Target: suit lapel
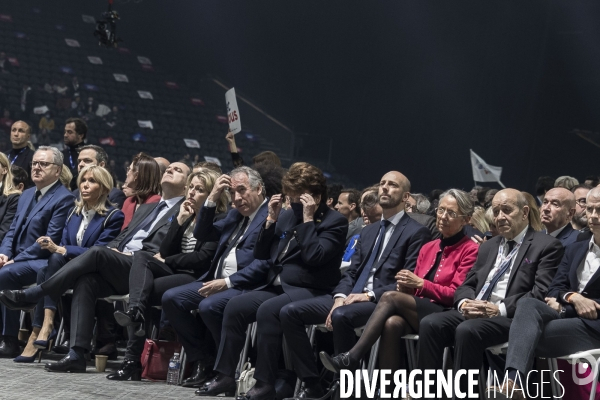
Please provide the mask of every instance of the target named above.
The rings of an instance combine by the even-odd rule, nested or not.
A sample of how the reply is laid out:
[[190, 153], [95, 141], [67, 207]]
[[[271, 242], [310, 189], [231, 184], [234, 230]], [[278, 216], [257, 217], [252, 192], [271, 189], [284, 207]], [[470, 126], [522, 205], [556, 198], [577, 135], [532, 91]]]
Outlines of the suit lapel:
[[521, 265], [524, 257], [525, 256], [533, 238], [533, 229], [529, 228], [520, 247], [518, 252], [515, 257], [516, 257], [511, 269], [510, 270], [510, 274], [508, 283], [507, 288], [507, 292], [509, 290], [518, 269]]
[[[58, 187], [58, 185], [61, 185], [60, 180], [48, 190], [41, 198], [33, 208], [30, 212], [26, 221], [22, 229], [24, 231], [32, 219], [49, 201], [52, 198]], [[34, 191], [30, 201], [32, 202], [35, 191]]]
[[[297, 240], [293, 240], [295, 231], [294, 229], [296, 225], [294, 227], [290, 227], [289, 232], [290, 237], [285, 240], [280, 240], [279, 243], [277, 256], [281, 253], [289, 243], [288, 249], [283, 259], [290, 257], [299, 249]], [[317, 232], [325, 217], [325, 215], [329, 207], [321, 203], [314, 215], [315, 230]]]
[[16, 214], [17, 220], [17, 228], [15, 232], [14, 238], [17, 239], [20, 235], [23, 230], [26, 216], [25, 213], [30, 203], [33, 199], [35, 192], [35, 188], [27, 190], [22, 193], [22, 202], [23, 206], [21, 210]]
[[[401, 236], [410, 218], [406, 212], [402, 217], [395, 228], [393, 233], [391, 237], [378, 260], [375, 262], [376, 268], [378, 268], [385, 263], [395, 245]], [[384, 237], [381, 244], [383, 246]]]
[[[149, 237], [152, 235], [163, 226], [170, 221], [170, 220], [179, 210], [179, 208], [181, 204], [184, 200], [184, 198], [183, 198], [170, 208], [168, 210], [164, 216], [153, 226], [147, 237]], [[157, 205], [159, 204], [158, 202]]]
[[215, 255], [214, 260], [218, 260], [222, 255], [223, 251], [227, 248], [228, 242], [236, 228], [239, 226], [240, 222], [244, 217], [236, 210], [236, 215], [234, 218], [234, 223], [229, 224], [225, 230], [222, 233], [220, 237], [219, 246]]
[[[243, 244], [246, 239], [252, 232], [261, 227], [263, 222], [264, 222], [264, 218], [262, 218], [262, 212], [266, 209], [268, 205], [268, 201], [260, 206], [254, 218], [244, 233], [242, 237], [239, 242], [240, 245]], [[242, 217], [240, 220], [244, 218]]]
[[[96, 232], [102, 225], [103, 221], [106, 216], [102, 216], [96, 213], [90, 222], [84, 234], [82, 241], [82, 247], [91, 247], [92, 243], [88, 243], [90, 236]], [[107, 216], [109, 212], [112, 210], [107, 210]]]

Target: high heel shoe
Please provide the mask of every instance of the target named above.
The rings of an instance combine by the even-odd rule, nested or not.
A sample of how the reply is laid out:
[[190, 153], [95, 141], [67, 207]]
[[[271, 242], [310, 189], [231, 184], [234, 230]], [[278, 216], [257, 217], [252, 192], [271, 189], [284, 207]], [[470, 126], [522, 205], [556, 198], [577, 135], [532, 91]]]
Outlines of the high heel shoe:
[[16, 357], [13, 361], [17, 363], [33, 363], [37, 357], [38, 363], [41, 363], [42, 353], [43, 355], [43, 350], [38, 348], [36, 348], [36, 353], [32, 356], [24, 356], [20, 355]]
[[56, 337], [57, 335], [57, 331], [53, 329], [50, 335], [47, 340], [35, 340], [33, 344], [35, 348], [44, 350], [48, 350], [52, 347], [52, 343]]

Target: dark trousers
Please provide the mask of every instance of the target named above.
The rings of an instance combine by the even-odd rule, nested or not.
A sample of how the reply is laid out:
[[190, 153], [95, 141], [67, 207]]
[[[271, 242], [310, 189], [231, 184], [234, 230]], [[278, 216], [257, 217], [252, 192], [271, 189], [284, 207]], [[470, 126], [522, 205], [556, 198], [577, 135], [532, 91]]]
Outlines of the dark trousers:
[[290, 297], [284, 293], [281, 286], [272, 286], [266, 289], [251, 292], [240, 295], [230, 300], [225, 309], [221, 339], [215, 365], [215, 370], [227, 376], [234, 377], [236, 368], [240, 355], [245, 343], [245, 332], [250, 323], [257, 322], [257, 359], [254, 379], [274, 385], [277, 376], [278, 362], [282, 349], [283, 334], [279, 319], [280, 310], [292, 301]]
[[[48, 265], [38, 270], [37, 277], [37, 284], [40, 285], [52, 276], [69, 261], [61, 254], [57, 253], [53, 253], [48, 260]], [[50, 296], [46, 296], [39, 300], [34, 312], [34, 320], [32, 324], [35, 327], [41, 327], [44, 319], [44, 310], [47, 309], [56, 310], [56, 303]]]
[[[237, 289], [228, 289], [222, 292], [214, 294], [206, 298], [199, 294], [198, 290], [203, 286], [203, 282], [195, 281], [190, 283], [167, 290], [162, 297], [163, 313], [177, 333], [180, 340], [186, 351], [187, 357], [191, 362], [200, 361], [207, 364], [212, 363], [214, 359], [215, 347], [219, 345], [221, 338], [221, 330], [224, 311], [229, 301], [243, 292]], [[199, 309], [200, 318], [193, 316], [190, 311]], [[207, 328], [213, 340], [207, 340]]]
[[[484, 318], [465, 320], [461, 313], [455, 310], [431, 314], [421, 320], [419, 328], [418, 355], [418, 369], [442, 369], [444, 348], [454, 346], [454, 371], [461, 369], [471, 369], [480, 370], [484, 359], [485, 348], [507, 342], [512, 319], [504, 317]], [[466, 379], [461, 381], [461, 387], [464, 392], [468, 389]]]
[[[194, 277], [187, 273], [178, 273], [162, 262], [153, 257], [151, 253], [143, 251], [139, 251], [134, 254], [129, 279], [129, 307], [139, 307], [144, 314], [146, 325], [145, 329], [147, 334], [151, 333], [152, 323], [151, 307], [161, 305], [161, 300], [164, 293], [170, 289], [196, 281]], [[145, 337], [139, 337], [134, 334], [134, 328], [128, 329], [128, 343], [125, 358], [132, 360], [139, 360], [142, 353], [145, 341]]]
[[[38, 270], [45, 265], [45, 260], [34, 260], [30, 261], [22, 261], [3, 266], [0, 270], [0, 290], [11, 290], [20, 289], [24, 287], [35, 283]], [[4, 305], [0, 305], [0, 310], [2, 314], [2, 334], [6, 336], [11, 336], [15, 337], [18, 335], [20, 318], [20, 312], [7, 309]]]
[[[297, 376], [302, 379], [320, 377], [317, 365], [309, 339], [306, 333], [306, 325], [324, 324], [335, 301], [331, 295], [323, 295], [314, 298], [293, 302], [283, 307], [280, 313], [281, 326], [290, 351], [293, 355], [292, 360]], [[377, 304], [369, 302], [362, 302], [336, 308], [332, 314], [332, 320], [335, 354], [339, 354], [350, 350], [356, 342], [355, 328], [365, 325]]]
[[90, 350], [95, 320], [95, 313], [96, 299], [116, 295], [125, 295], [129, 292], [128, 283], [129, 273], [133, 257], [122, 254], [105, 247], [96, 246], [69, 262], [40, 286], [43, 294], [51, 297], [56, 301], [68, 288], [73, 288], [73, 296], [71, 314], [71, 326], [70, 343], [71, 347], [78, 347]]
[[533, 298], [523, 298], [518, 301], [515, 315], [510, 329], [509, 344], [506, 361], [506, 368], [512, 368], [518, 370], [524, 378], [532, 367], [535, 356], [551, 358], [600, 347], [600, 336], [598, 332], [591, 329], [579, 318], [560, 319], [559, 314], [541, 301]]

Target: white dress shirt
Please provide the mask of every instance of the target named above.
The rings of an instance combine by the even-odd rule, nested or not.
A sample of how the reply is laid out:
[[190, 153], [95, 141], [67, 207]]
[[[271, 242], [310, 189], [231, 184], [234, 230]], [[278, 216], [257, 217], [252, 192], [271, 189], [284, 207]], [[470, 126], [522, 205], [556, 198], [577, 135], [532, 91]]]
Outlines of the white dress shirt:
[[595, 242], [593, 236], [588, 245], [589, 250], [585, 258], [577, 270], [577, 277], [579, 282], [578, 289], [578, 293], [581, 293], [591, 278], [596, 272], [600, 266], [600, 248]]
[[96, 211], [92, 209], [92, 210], [85, 211], [81, 210], [82, 216], [83, 218], [78, 230], [76, 237], [77, 245], [80, 246], [82, 245], [83, 238], [91, 220], [94, 218]]
[[[232, 287], [229, 276], [238, 271], [236, 251], [237, 243], [229, 252], [224, 260], [222, 269], [221, 276], [215, 276], [215, 279], [224, 279], [228, 288]], [[248, 218], [248, 222], [243, 233], [238, 239], [238, 243], [242, 240], [244, 236], [261, 207], [266, 203], [267, 199], [265, 199], [261, 204]], [[233, 239], [241, 228], [243, 223], [243, 218], [235, 229], [228, 240]], [[209, 208], [216, 207], [216, 203], [206, 199], [205, 206]]]

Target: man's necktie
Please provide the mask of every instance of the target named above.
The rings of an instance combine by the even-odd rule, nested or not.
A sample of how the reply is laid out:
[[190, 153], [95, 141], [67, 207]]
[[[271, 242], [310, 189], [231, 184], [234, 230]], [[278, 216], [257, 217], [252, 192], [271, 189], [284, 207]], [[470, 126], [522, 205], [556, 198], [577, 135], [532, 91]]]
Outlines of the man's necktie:
[[129, 233], [120, 243], [118, 247], [118, 251], [122, 251], [125, 247], [139, 231], [143, 230], [147, 231], [152, 225], [156, 220], [160, 213], [167, 205], [165, 201], [161, 201], [148, 215], [144, 220], [133, 229]]
[[379, 233], [369, 258], [367, 262], [364, 266], [360, 274], [352, 291], [352, 293], [362, 293], [368, 280], [371, 270], [375, 262], [381, 248], [384, 238], [386, 229], [389, 225], [391, 221], [385, 220], [380, 220], [380, 226]]
[[[489, 285], [486, 290], [481, 297], [481, 300], [485, 300], [485, 301], [489, 300], [493, 290], [497, 283], [510, 267], [513, 257], [507, 259], [499, 266], [498, 270], [489, 283]], [[514, 247], [516, 242], [512, 240], [507, 242], [508, 246], [508, 254], [510, 254]]]
[[41, 194], [41, 191], [37, 190], [35, 193], [34, 197], [30, 203], [27, 210], [26, 217], [27, 218], [28, 218], [31, 211], [36, 205]]
[[231, 251], [237, 244], [237, 243], [244, 233], [249, 221], [249, 217], [244, 217], [241, 227], [238, 231], [233, 239], [229, 241], [229, 243], [225, 251], [222, 255], [220, 259], [216, 270], [215, 277], [217, 279], [221, 279], [222, 269], [223, 271], [223, 265], [225, 260]]

